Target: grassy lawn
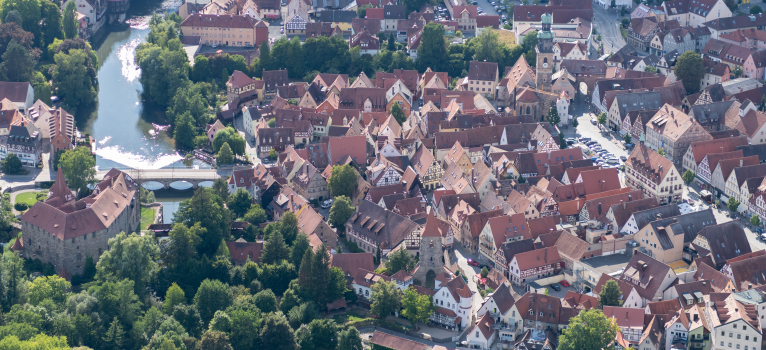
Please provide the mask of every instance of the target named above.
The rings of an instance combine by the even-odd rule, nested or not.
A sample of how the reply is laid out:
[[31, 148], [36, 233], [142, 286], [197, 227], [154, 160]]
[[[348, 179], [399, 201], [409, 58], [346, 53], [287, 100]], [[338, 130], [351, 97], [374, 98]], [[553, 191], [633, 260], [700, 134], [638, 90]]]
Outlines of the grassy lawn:
[[508, 47], [512, 47], [517, 45], [514, 33], [512, 31], [506, 30], [494, 29], [493, 31], [498, 34], [499, 38], [499, 41], [505, 43]]
[[36, 197], [38, 193], [46, 193], [49, 191], [45, 190], [47, 191], [29, 192], [21, 193], [15, 197], [15, 201], [14, 204], [17, 203], [21, 202], [25, 203], [30, 207], [36, 203], [37, 202], [37, 198]]
[[155, 214], [155, 210], [151, 208], [141, 208], [141, 230], [146, 230], [154, 221]]
[[347, 313], [334, 315], [332, 319], [336, 321], [336, 323], [342, 325], [348, 323], [352, 323], [365, 320], [369, 320], [370, 318], [363, 315], [356, 309], [350, 309]]

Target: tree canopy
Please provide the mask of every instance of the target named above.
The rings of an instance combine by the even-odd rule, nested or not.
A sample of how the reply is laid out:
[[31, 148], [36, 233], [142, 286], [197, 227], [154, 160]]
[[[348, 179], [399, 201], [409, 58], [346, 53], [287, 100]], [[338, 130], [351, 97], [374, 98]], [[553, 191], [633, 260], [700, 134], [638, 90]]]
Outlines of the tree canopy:
[[687, 51], [680, 55], [676, 62], [675, 70], [675, 74], [678, 80], [681, 80], [687, 92], [692, 93], [696, 92], [700, 90], [700, 82], [706, 72], [703, 65], [703, 61], [699, 53], [692, 51]]

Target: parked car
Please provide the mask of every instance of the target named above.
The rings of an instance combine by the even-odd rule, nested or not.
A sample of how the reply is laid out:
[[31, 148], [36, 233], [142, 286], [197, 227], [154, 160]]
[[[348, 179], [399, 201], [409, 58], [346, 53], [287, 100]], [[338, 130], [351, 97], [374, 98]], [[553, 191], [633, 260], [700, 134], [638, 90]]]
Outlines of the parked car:
[[333, 204], [334, 203], [334, 199], [329, 199], [324, 201], [321, 207], [324, 209], [330, 208]]
[[560, 283], [561, 285], [565, 287], [569, 287], [570, 285], [568, 281], [564, 280], [563, 279]]
[[549, 286], [556, 291], [560, 291], [561, 289], [561, 287], [557, 284], [553, 284]]
[[584, 142], [583, 143], [591, 141], [592, 140], [588, 137], [580, 137], [580, 142]]
[[470, 258], [466, 260], [469, 265], [476, 266], [478, 267], [479, 265], [480, 264], [476, 261]]
[[620, 156], [620, 160], [624, 161], [623, 162], [627, 161], [627, 157], [625, 156]]
[[598, 119], [593, 118], [589, 121], [594, 125], [596, 125], [598, 121], [596, 120]]

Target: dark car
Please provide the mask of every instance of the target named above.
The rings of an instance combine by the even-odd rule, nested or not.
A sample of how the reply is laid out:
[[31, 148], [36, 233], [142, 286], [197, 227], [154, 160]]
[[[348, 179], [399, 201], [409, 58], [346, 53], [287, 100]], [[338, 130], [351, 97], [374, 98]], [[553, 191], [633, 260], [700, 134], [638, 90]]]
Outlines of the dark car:
[[620, 158], [623, 162], [626, 161], [627, 161], [627, 157], [625, 156], [620, 156]]
[[557, 284], [553, 284], [551, 285], [550, 285], [552, 289], [557, 290], [555, 291], [560, 291], [561, 289], [561, 287]]

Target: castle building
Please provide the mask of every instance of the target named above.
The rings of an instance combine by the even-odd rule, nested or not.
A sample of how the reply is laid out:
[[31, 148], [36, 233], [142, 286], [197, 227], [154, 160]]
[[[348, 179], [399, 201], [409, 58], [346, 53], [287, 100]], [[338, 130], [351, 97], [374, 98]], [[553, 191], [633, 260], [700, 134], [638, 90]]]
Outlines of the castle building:
[[87, 257], [92, 257], [95, 264], [103, 252], [109, 249], [108, 240], [121, 232], [129, 233], [135, 231], [139, 225], [140, 209], [137, 198], [139, 185], [127, 174], [116, 169], [111, 169], [95, 187], [90, 195], [78, 200], [67, 185], [60, 167], [55, 182], [50, 190], [49, 198], [45, 201], [35, 203], [21, 218], [23, 236], [24, 258], [39, 259], [44, 263], [52, 263], [59, 276], [81, 274]]

